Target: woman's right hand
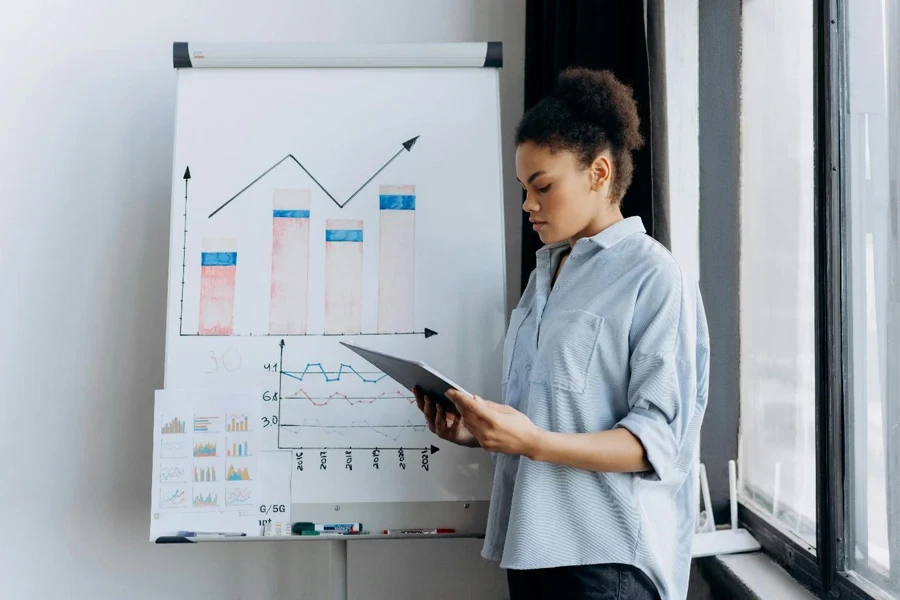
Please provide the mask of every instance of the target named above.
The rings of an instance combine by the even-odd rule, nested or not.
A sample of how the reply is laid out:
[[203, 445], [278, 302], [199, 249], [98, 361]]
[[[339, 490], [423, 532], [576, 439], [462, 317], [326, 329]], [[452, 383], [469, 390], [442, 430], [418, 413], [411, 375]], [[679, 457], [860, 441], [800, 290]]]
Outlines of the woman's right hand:
[[476, 448], [480, 446], [475, 436], [466, 429], [462, 416], [448, 412], [439, 404], [429, 399], [419, 388], [413, 390], [418, 408], [422, 411], [426, 418], [428, 429], [442, 439], [462, 446]]

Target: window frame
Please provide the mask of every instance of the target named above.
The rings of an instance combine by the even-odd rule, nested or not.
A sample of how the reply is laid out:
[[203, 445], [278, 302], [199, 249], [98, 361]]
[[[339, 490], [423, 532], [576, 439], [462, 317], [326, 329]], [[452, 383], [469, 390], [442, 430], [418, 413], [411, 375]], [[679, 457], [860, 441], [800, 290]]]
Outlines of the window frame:
[[739, 520], [759, 541], [764, 551], [777, 561], [799, 582], [817, 593], [840, 599], [869, 600], [886, 598], [885, 592], [845, 569], [851, 523], [845, 519], [845, 494], [851, 487], [846, 470], [845, 438], [852, 398], [848, 392], [849, 380], [848, 290], [844, 280], [847, 262], [843, 241], [847, 239], [845, 212], [847, 193], [845, 172], [846, 56], [846, 0], [815, 0], [814, 5], [813, 32], [814, 54], [814, 192], [815, 335], [816, 357], [815, 376], [816, 468], [816, 549], [781, 527], [774, 518], [739, 497]]

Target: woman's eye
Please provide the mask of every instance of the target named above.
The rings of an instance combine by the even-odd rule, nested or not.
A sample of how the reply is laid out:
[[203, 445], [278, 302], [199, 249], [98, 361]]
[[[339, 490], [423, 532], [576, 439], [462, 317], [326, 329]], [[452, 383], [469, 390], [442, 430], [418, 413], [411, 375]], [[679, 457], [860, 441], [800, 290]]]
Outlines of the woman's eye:
[[542, 188], [539, 188], [538, 191], [543, 194], [548, 192], [550, 189], [552, 184], [549, 184]]

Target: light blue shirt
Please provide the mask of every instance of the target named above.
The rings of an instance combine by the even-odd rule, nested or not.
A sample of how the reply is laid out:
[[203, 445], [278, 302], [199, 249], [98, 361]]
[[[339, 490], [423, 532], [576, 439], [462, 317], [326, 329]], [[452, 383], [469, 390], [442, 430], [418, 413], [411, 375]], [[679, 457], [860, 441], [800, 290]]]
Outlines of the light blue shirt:
[[503, 351], [502, 401], [527, 414], [537, 426], [553, 432], [582, 433], [625, 427], [641, 440], [653, 470], [640, 474], [595, 472], [495, 453], [495, 471], [483, 557], [500, 561], [503, 568], [526, 569], [605, 563], [629, 563], [643, 570], [657, 586], [663, 600], [686, 598], [696, 511], [694, 458], [708, 395], [708, 334], [704, 310], [696, 282], [688, 282], [667, 249], [647, 235], [638, 216], [614, 224], [595, 236], [578, 240], [551, 290], [552, 280], [568, 241], [546, 246], [537, 252], [537, 266], [516, 309], [512, 313]]

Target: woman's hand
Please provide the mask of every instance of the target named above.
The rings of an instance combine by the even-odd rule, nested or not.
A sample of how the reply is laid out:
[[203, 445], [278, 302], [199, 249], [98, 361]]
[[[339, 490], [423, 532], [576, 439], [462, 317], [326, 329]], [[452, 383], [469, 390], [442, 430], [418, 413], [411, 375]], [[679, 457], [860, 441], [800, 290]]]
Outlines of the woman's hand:
[[417, 388], [413, 390], [418, 408], [422, 411], [426, 418], [428, 429], [440, 438], [462, 446], [475, 448], [479, 447], [477, 439], [466, 428], [463, 417], [451, 413], [447, 413], [441, 405], [432, 401]]
[[455, 403], [461, 414], [466, 428], [474, 437], [482, 448], [489, 451], [534, 457], [540, 448], [540, 441], [543, 430], [538, 427], [523, 413], [509, 406], [492, 402], [454, 390], [449, 390], [446, 395]]

